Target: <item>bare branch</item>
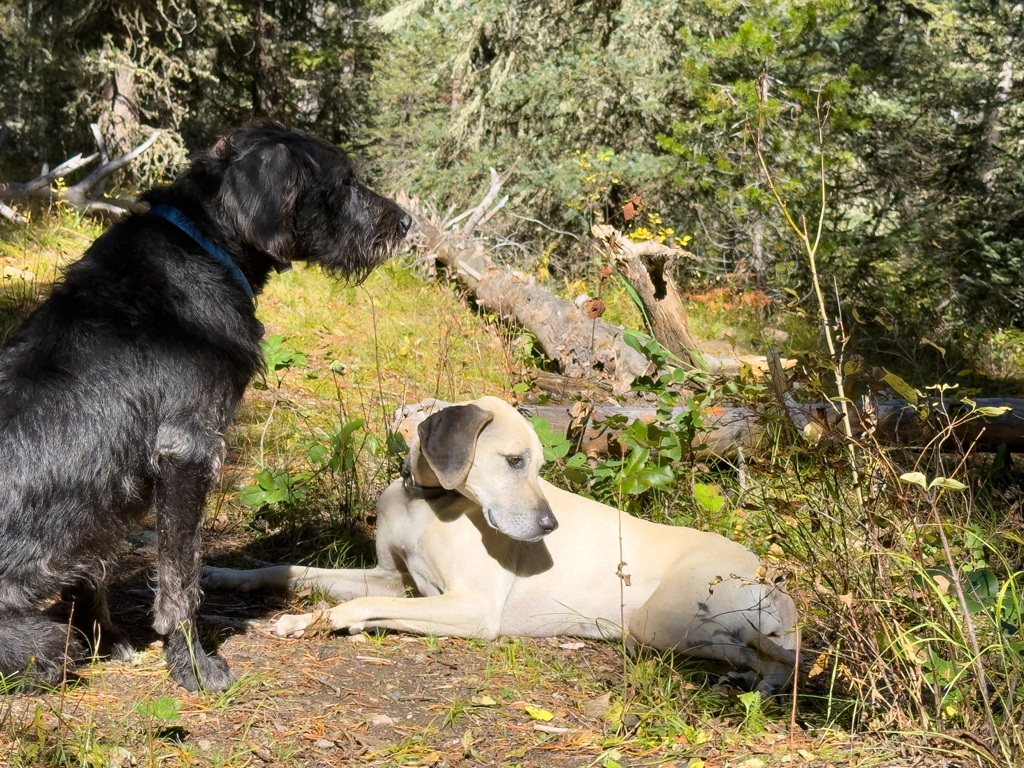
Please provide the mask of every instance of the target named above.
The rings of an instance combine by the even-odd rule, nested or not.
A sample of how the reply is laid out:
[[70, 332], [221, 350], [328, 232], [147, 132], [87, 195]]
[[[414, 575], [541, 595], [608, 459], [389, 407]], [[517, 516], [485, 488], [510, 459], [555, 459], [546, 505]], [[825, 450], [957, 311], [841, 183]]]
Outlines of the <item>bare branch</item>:
[[16, 211], [5, 204], [0, 203], [0, 216], [15, 223], [24, 225], [28, 223], [26, 219], [16, 212]]
[[160, 131], [155, 131], [148, 139], [131, 151], [112, 161], [105, 163], [91, 173], [71, 189], [86, 191], [90, 189], [100, 181], [119, 169], [128, 165], [149, 148], [155, 142], [159, 135]]
[[10, 184], [10, 188], [20, 188], [20, 192], [27, 195], [43, 188], [49, 187], [51, 183], [73, 171], [86, 165], [99, 157], [98, 152], [85, 157], [80, 153], [63, 162], [50, 171], [24, 184]]
[[[61, 203], [81, 212], [112, 218], [118, 218], [133, 210], [134, 200], [90, 197], [89, 191], [102, 183], [110, 174], [127, 165], [153, 145], [159, 135], [159, 131], [154, 132], [148, 139], [131, 151], [112, 161], [107, 160], [105, 145], [97, 126], [93, 125], [93, 133], [97, 143], [98, 151], [86, 157], [80, 154], [68, 159], [55, 168], [26, 183], [10, 183], [0, 181], [0, 216], [18, 223], [28, 223], [9, 206], [34, 200]], [[102, 164], [80, 182], [68, 188], [58, 189], [51, 188], [51, 182], [93, 161], [99, 157], [103, 158]]]
[[[91, 123], [90, 128], [97, 146], [100, 156], [101, 167], [109, 162], [109, 157], [105, 142], [99, 127], [97, 123]], [[96, 189], [96, 196], [102, 196], [105, 191], [105, 180], [101, 180]]]
[[[496, 199], [503, 185], [515, 170], [521, 158], [517, 157], [510, 169], [500, 177], [494, 168], [490, 168], [491, 182], [489, 190], [481, 202], [474, 208], [471, 216], [461, 230], [465, 234], [471, 234], [483, 221], [486, 214], [488, 221], [496, 210], [488, 215], [489, 210]], [[505, 203], [501, 203], [499, 208]]]

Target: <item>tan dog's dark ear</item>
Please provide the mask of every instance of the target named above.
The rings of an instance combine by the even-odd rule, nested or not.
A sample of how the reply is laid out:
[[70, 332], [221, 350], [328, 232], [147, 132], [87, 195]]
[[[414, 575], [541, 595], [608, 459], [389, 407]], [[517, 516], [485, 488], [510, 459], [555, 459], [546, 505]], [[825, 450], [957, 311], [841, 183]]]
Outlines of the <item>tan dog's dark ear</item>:
[[471, 469], [480, 432], [494, 418], [493, 414], [473, 404], [448, 407], [432, 415], [419, 424], [418, 431], [421, 453], [445, 490], [453, 490], [464, 483]]

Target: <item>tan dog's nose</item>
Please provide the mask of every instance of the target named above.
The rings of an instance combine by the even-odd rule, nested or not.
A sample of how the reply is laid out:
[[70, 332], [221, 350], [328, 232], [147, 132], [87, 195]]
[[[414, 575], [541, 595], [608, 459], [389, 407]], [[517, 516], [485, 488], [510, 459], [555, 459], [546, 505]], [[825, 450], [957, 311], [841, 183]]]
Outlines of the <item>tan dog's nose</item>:
[[538, 510], [540, 513], [538, 524], [542, 532], [542, 536], [550, 533], [558, 528], [558, 522], [552, 513], [549, 505], [545, 502]]

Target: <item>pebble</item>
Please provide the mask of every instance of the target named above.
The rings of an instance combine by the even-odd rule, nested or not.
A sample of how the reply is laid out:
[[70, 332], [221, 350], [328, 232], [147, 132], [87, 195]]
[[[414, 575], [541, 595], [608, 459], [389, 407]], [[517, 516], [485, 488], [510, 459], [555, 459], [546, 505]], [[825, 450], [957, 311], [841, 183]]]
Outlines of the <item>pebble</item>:
[[273, 760], [273, 754], [267, 746], [263, 745], [253, 750], [255, 755], [265, 762], [269, 762]]
[[315, 743], [317, 747], [323, 749], [327, 749], [335, 747], [335, 742], [324, 739], [318, 739]]

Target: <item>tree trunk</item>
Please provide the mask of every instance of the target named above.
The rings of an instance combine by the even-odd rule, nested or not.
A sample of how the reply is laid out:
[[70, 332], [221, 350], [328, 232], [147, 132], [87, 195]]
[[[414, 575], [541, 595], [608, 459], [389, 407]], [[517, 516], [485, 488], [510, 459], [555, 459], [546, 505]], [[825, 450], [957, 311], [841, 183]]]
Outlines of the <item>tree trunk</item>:
[[[133, 69], [125, 54], [120, 51], [115, 51], [110, 41], [106, 41], [101, 50], [101, 57], [112, 60], [116, 63], [113, 74], [105, 83], [103, 89], [103, 110], [97, 122], [102, 136], [105, 140], [105, 148], [116, 157], [130, 152], [139, 140], [142, 130], [138, 107], [137, 89]], [[129, 170], [126, 176], [133, 177]]]
[[680, 249], [666, 246], [656, 241], [633, 243], [609, 226], [596, 224], [592, 229], [595, 237], [606, 242], [622, 274], [637, 294], [644, 307], [645, 320], [652, 336], [684, 363], [696, 367], [705, 367], [705, 361], [698, 342], [690, 330], [686, 311], [671, 274], [677, 258], [688, 255]]

